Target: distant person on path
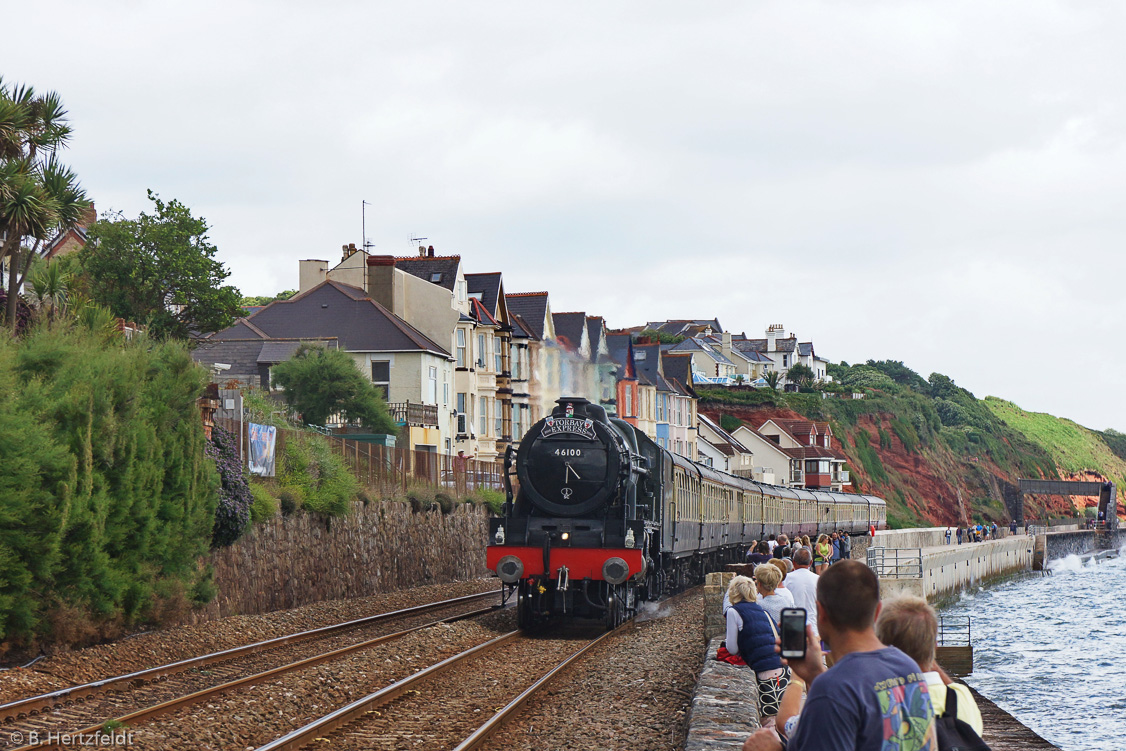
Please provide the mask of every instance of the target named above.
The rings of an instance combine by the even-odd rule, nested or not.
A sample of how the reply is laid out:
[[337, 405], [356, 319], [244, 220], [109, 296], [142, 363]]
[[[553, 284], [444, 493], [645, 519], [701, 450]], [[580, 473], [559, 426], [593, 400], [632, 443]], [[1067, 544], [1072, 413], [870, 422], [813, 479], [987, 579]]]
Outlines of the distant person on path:
[[830, 563], [835, 564], [841, 560], [840, 541], [840, 535], [835, 532], [830, 535], [830, 540], [832, 548]]
[[996, 540], [998, 536], [998, 527], [996, 523], [997, 522], [993, 522], [991, 529], [991, 537]]
[[957, 543], [959, 545], [963, 544], [963, 530], [961, 526], [959, 526], [956, 531]]
[[841, 558], [846, 560], [851, 558], [851, 538], [848, 532], [842, 530], [840, 533]]
[[966, 685], [953, 682], [937, 664], [935, 660], [938, 622], [934, 609], [923, 598], [915, 596], [900, 596], [884, 602], [875, 627], [877, 637], [884, 643], [897, 647], [919, 664], [924, 670], [935, 715], [939, 716], [945, 712], [947, 700], [947, 686], [956, 694], [957, 711], [956, 718], [968, 724], [980, 738], [983, 733], [983, 720], [972, 693]]
[[874, 538], [876, 530], [874, 524], [870, 524], [869, 531], [869, 537]]
[[[740, 656], [755, 673], [759, 690], [759, 714], [764, 727], [771, 727], [784, 691], [789, 682], [790, 670], [784, 666], [776, 650], [776, 629], [767, 613], [756, 601], [755, 587], [751, 579], [743, 576], [735, 576], [728, 587], [728, 598], [731, 604], [726, 614], [726, 647], [730, 654]], [[778, 573], [774, 566], [764, 566], [759, 568], [768, 568]]]
[[951, 536], [952, 538], [951, 528], [947, 527], [945, 534], [945, 544], [950, 546], [951, 542]]
[[[872, 570], [858, 561], [845, 561], [825, 572], [817, 586], [819, 636], [831, 647], [835, 666], [826, 670], [819, 641], [808, 627], [806, 657], [788, 662], [794, 673], [808, 685], [808, 696], [795, 733], [788, 746], [793, 751], [897, 749], [901, 751], [938, 751], [933, 709], [924, 675], [916, 663], [897, 648], [885, 646], [877, 637], [873, 626], [880, 609], [878, 580]], [[744, 751], [783, 751], [782, 744], [773, 728], [763, 728], [749, 737], [743, 747]]]
[[1017, 523], [1014, 517], [1010, 523], [1010, 535], [1016, 535], [1017, 531]]

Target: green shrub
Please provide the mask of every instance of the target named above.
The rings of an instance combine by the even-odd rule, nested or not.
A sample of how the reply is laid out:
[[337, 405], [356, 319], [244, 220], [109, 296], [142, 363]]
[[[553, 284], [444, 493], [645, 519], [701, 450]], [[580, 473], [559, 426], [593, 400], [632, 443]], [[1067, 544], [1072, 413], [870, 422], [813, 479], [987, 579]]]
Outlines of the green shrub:
[[290, 516], [303, 504], [303, 493], [301, 489], [296, 487], [287, 487], [281, 489], [278, 494], [280, 510], [283, 516]]
[[479, 489], [473, 493], [470, 497], [473, 502], [487, 506], [490, 512], [495, 515], [501, 515], [503, 511], [503, 504], [505, 503], [506, 497], [504, 493], [500, 491], [489, 489]]
[[323, 436], [304, 432], [295, 434], [286, 441], [280, 459], [279, 481], [284, 487], [301, 489], [302, 505], [306, 510], [331, 516], [345, 515], [350, 511], [351, 503], [357, 496], [361, 488], [359, 483], [348, 469], [343, 459], [332, 451], [330, 444]]
[[443, 514], [449, 514], [455, 509], [457, 504], [454, 498], [449, 495], [448, 493], [439, 491], [440, 492], [435, 493], [434, 499], [440, 508]]
[[56, 321], [55, 326], [31, 331], [23, 340], [0, 337], [0, 458], [0, 641], [26, 646], [42, 638], [66, 637], [63, 628], [77, 619], [84, 623], [76, 638], [96, 638], [100, 629], [129, 627], [158, 617], [164, 593], [183, 593], [198, 585], [198, 561], [210, 544], [219, 483], [214, 464], [204, 457], [205, 438], [196, 399], [201, 395], [207, 372], [192, 362], [185, 345], [139, 338], [129, 343], [117, 337], [94, 337], [79, 325]]
[[271, 519], [277, 514], [279, 506], [278, 500], [273, 495], [268, 487], [260, 483], [252, 483], [250, 487], [253, 500], [250, 511], [252, 521], [256, 523]]
[[736, 430], [744, 424], [742, 420], [733, 416], [724, 414], [720, 418], [720, 427], [724, 430], [730, 433]]

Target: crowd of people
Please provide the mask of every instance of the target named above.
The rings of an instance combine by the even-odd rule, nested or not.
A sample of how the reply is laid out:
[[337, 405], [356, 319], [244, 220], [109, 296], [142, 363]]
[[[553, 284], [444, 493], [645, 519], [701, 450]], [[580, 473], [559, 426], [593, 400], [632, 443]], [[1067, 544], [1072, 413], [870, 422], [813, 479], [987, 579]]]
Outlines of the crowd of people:
[[[754, 575], [733, 577], [723, 601], [727, 637], [717, 657], [753, 670], [758, 690], [761, 729], [745, 740], [744, 751], [898, 748], [902, 751], [936, 751], [947, 746], [952, 733], [966, 749], [987, 748], [979, 739], [983, 731], [981, 715], [968, 688], [951, 680], [935, 662], [938, 622], [934, 609], [921, 597], [903, 596], [881, 603], [877, 575], [864, 564], [850, 559], [850, 538], [845, 532], [790, 540], [784, 535], [754, 544], [748, 557]], [[806, 655], [803, 659], [782, 660], [779, 649], [782, 610], [797, 607], [806, 611]]]
[[[969, 525], [964, 528], [960, 526], [952, 530], [949, 526], [945, 532], [945, 544], [950, 545], [955, 537], [960, 546], [964, 542], [980, 542], [999, 538], [999, 531], [997, 523], [993, 522], [992, 524], [983, 524]], [[1009, 526], [1010, 534], [1015, 535], [1017, 531], [1017, 524], [1014, 519]]]

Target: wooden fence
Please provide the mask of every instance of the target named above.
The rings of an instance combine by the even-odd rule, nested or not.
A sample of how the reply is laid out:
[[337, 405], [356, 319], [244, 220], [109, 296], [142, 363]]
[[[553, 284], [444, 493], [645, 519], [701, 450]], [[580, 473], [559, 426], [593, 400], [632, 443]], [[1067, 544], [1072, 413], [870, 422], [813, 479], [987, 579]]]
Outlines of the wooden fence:
[[[463, 497], [477, 490], [486, 489], [504, 492], [503, 466], [498, 463], [474, 460], [430, 452], [380, 446], [339, 436], [324, 436], [336, 453], [342, 457], [351, 471], [365, 487], [386, 497], [405, 492], [409, 487], [422, 485], [445, 490], [457, 497]], [[245, 448], [249, 441], [247, 423], [228, 418], [215, 418], [215, 424], [242, 438], [238, 441], [240, 461], [246, 466]], [[286, 428], [278, 428], [276, 454], [280, 458], [287, 441], [296, 439], [298, 431]]]

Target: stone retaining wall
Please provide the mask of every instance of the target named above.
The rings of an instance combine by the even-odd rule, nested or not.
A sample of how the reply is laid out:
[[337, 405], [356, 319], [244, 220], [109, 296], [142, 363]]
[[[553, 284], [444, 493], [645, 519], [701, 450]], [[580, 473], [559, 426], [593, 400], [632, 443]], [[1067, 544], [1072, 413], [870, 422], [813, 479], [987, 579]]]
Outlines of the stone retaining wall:
[[707, 647], [692, 702], [685, 751], [710, 751], [721, 749], [738, 751], [748, 736], [759, 728], [757, 687], [753, 672], [748, 667], [731, 665], [714, 659], [723, 636], [710, 639]]
[[357, 503], [347, 517], [323, 518], [302, 512], [257, 524], [234, 545], [212, 552], [209, 558], [219, 595], [193, 616], [195, 622], [237, 614], [257, 614], [296, 607], [325, 600], [367, 596], [409, 587], [486, 576], [485, 557], [488, 511], [462, 503], [451, 515], [438, 512], [415, 513], [403, 503], [373, 502], [367, 505]]

